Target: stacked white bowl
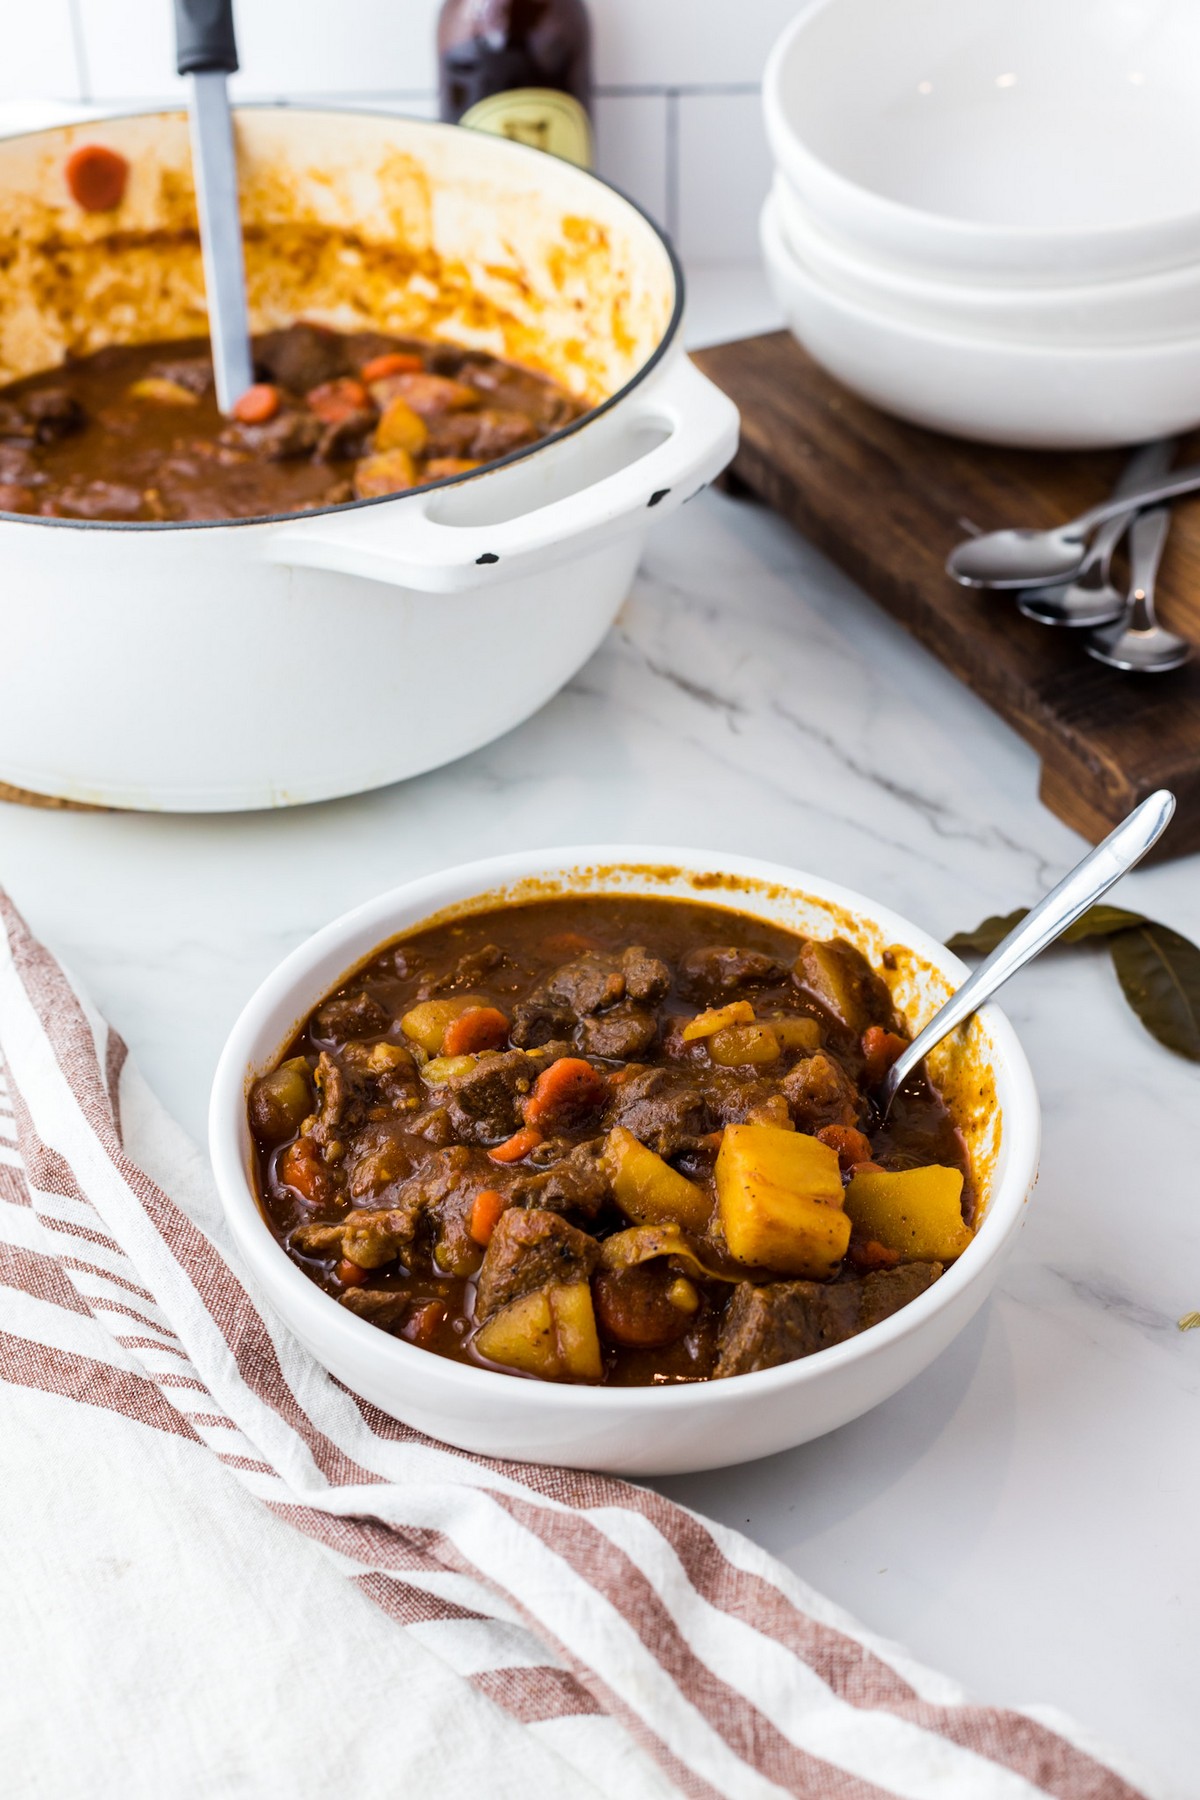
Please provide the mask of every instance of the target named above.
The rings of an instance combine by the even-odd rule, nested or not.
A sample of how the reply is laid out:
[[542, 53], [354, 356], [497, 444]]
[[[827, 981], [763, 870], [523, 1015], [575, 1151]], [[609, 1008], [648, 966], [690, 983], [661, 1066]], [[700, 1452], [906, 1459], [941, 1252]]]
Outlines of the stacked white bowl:
[[794, 335], [831, 373], [882, 408], [923, 425], [989, 442], [1047, 448], [1107, 447], [1177, 433], [1200, 423], [1200, 0], [815, 0], [793, 21], [771, 54], [764, 81], [764, 106], [776, 177], [762, 215], [762, 244], [772, 288]]

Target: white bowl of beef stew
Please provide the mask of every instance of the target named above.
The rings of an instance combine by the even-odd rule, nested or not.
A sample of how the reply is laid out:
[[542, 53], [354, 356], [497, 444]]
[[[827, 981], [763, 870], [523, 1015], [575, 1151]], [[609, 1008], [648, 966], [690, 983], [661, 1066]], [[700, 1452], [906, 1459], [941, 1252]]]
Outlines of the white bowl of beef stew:
[[[350, 1081], [356, 1080], [346, 1058], [358, 1069], [407, 1068], [412, 1013], [403, 1026], [393, 1016], [416, 995], [452, 995], [466, 982], [474, 995], [453, 1017], [476, 1018], [480, 994], [500, 995], [513, 1044], [537, 1045], [546, 993], [577, 992], [559, 969], [550, 984], [528, 988], [529, 999], [511, 1003], [532, 966], [520, 944], [536, 940], [550, 953], [583, 959], [568, 966], [602, 973], [604, 993], [566, 1003], [568, 1013], [547, 1026], [551, 1036], [575, 1029], [573, 1040], [546, 1048], [547, 1068], [588, 1060], [611, 1085], [607, 1091], [621, 1118], [639, 1082], [654, 1084], [644, 1065], [658, 1057], [690, 1054], [690, 1046], [679, 1047], [680, 1020], [671, 1013], [676, 986], [667, 994], [667, 977], [643, 992], [641, 1011], [653, 1014], [650, 1036], [625, 1044], [612, 1038], [613, 1024], [638, 1013], [635, 974], [645, 983], [645, 960], [670, 930], [690, 942], [742, 945], [732, 965], [708, 949], [697, 950], [688, 971], [734, 968], [733, 981], [760, 982], [750, 995], [784, 1044], [778, 991], [761, 984], [790, 980], [790, 949], [839, 939], [866, 957], [874, 974], [860, 990], [904, 1032], [915, 1033], [966, 973], [960, 961], [926, 933], [876, 902], [814, 876], [759, 860], [677, 849], [591, 847], [553, 852], [534, 852], [475, 863], [410, 882], [342, 917], [297, 948], [257, 990], [229, 1035], [215, 1078], [210, 1109], [210, 1148], [215, 1174], [234, 1240], [258, 1288], [312, 1355], [350, 1389], [386, 1413], [436, 1438], [476, 1453], [639, 1475], [681, 1472], [736, 1463], [774, 1453], [829, 1432], [885, 1400], [920, 1373], [950, 1344], [984, 1300], [1018, 1229], [1036, 1175], [1040, 1135], [1039, 1107], [1032, 1075], [1012, 1028], [1000, 1010], [990, 1005], [932, 1055], [928, 1072], [935, 1094], [918, 1095], [906, 1120], [920, 1121], [920, 1109], [938, 1099], [943, 1162], [946, 1130], [953, 1130], [953, 1156], [966, 1174], [970, 1228], [956, 1220], [962, 1242], [954, 1259], [927, 1265], [912, 1297], [875, 1323], [857, 1309], [850, 1335], [830, 1336], [827, 1347], [783, 1333], [793, 1359], [760, 1367], [754, 1358], [739, 1363], [746, 1337], [729, 1333], [733, 1304], [806, 1306], [836, 1290], [840, 1298], [882, 1291], [889, 1278], [915, 1266], [907, 1259], [897, 1270], [884, 1265], [880, 1243], [868, 1243], [866, 1261], [857, 1260], [862, 1243], [840, 1241], [846, 1264], [832, 1268], [833, 1285], [797, 1279], [803, 1263], [775, 1260], [773, 1276], [747, 1269], [712, 1332], [720, 1332], [720, 1362], [687, 1362], [708, 1328], [697, 1321], [690, 1336], [655, 1355], [664, 1358], [665, 1375], [648, 1377], [650, 1352], [613, 1350], [593, 1264], [593, 1289], [604, 1342], [605, 1375], [595, 1379], [543, 1379], [461, 1354], [422, 1347], [423, 1327], [413, 1334], [400, 1320], [419, 1317], [399, 1305], [380, 1329], [386, 1295], [368, 1313], [361, 1285], [345, 1289], [319, 1260], [306, 1259], [325, 1234], [347, 1248], [339, 1208], [351, 1206], [357, 1229], [385, 1230], [400, 1217], [402, 1190], [388, 1184], [397, 1169], [383, 1168], [384, 1190], [335, 1203], [331, 1224], [286, 1236], [275, 1208], [278, 1198], [262, 1147], [260, 1112], [252, 1131], [249, 1112], [262, 1077], [294, 1058], [309, 1016], [320, 1007], [317, 1032], [333, 1032]], [[734, 1136], [744, 1145], [752, 1123], [761, 1142], [764, 1119], [771, 1144], [800, 1144], [805, 1153], [842, 1138], [815, 1135], [815, 1116], [803, 1111], [820, 1084], [813, 1081], [817, 1064], [845, 1054], [836, 1013], [813, 1001], [811, 986], [804, 1004], [820, 1023], [780, 1084], [786, 1107], [761, 1071], [724, 1070], [722, 1133], [689, 1140], [691, 1148], [674, 1155], [676, 1182], [684, 1170], [699, 1181], [695, 1162], [716, 1135], [718, 1161]], [[530, 1180], [512, 1187], [513, 1163], [489, 1163], [498, 1136], [520, 1118], [534, 1118], [528, 1097], [513, 1118], [478, 1126], [472, 1148], [439, 1149], [453, 1175], [439, 1187], [438, 1233], [455, 1212], [454, 1183], [479, 1185], [472, 1168], [493, 1168], [510, 1186], [510, 1202], [485, 1251], [466, 1264], [440, 1261], [435, 1269], [467, 1269], [459, 1300], [430, 1307], [437, 1330], [449, 1330], [449, 1307], [474, 1305], [479, 1259], [493, 1259], [502, 1232], [529, 1236], [530, 1222], [556, 1206], [548, 1180], [562, 1181], [562, 1163], [525, 1171]], [[404, 1249], [392, 1275], [379, 1265], [396, 1247], [390, 1244], [379, 1257], [363, 1256], [372, 1273], [338, 1262], [355, 1284], [372, 1281], [405, 1283], [405, 1267], [419, 1257], [416, 1248]], [[463, 1079], [453, 1071], [471, 1057], [447, 1059], [446, 1049], [457, 1049], [448, 1039], [421, 1068], [417, 1085], [427, 1096], [431, 1082]], [[383, 1134], [388, 1155], [401, 1133], [386, 1104], [357, 1115], [379, 1121], [362, 1129]], [[903, 1142], [875, 1136], [870, 1145], [894, 1166], [924, 1159], [887, 1154]], [[514, 1056], [493, 1039], [492, 1063], [482, 1054], [472, 1067], [502, 1069]], [[508, 930], [510, 954], [499, 965], [474, 942], [493, 939], [503, 949]], [[405, 1120], [403, 1130], [432, 1131], [437, 1107]], [[452, 945], [466, 946], [452, 979], [437, 973]], [[729, 1256], [737, 1247], [721, 1195], [719, 1219], [727, 1227]], [[731, 993], [724, 973], [712, 998], [722, 1007]], [[701, 1379], [690, 1375], [717, 1367], [746, 1370]], [[586, 915], [600, 936], [582, 937], [576, 927]], [[832, 1164], [837, 1192], [834, 1211], [843, 1205], [836, 1157]], [[872, 1166], [858, 1162], [847, 1194]], [[859, 1030], [852, 1000], [844, 1007], [853, 1033]], [[358, 1088], [370, 1100], [399, 1090]], [[608, 986], [610, 964], [629, 976]], [[359, 1031], [363, 1042], [345, 1047], [346, 1031]], [[707, 1041], [702, 1061], [715, 1060], [714, 1038]], [[321, 1136], [311, 1118], [295, 1129]], [[307, 1254], [297, 1257], [284, 1246], [300, 1241]], [[750, 1082], [741, 1098], [728, 1099], [744, 1078]], [[336, 1130], [346, 1135], [347, 1119], [334, 1112]], [[718, 919], [695, 912], [696, 907], [721, 909]], [[331, 1091], [329, 1073], [316, 1091], [326, 1098]], [[418, 1106], [417, 1100], [393, 1099], [393, 1107]], [[862, 1114], [859, 1123], [874, 1132], [878, 1123]], [[673, 1259], [670, 1266], [685, 1273], [693, 1265]], [[632, 1068], [614, 1055], [621, 1050], [634, 1058]], [[661, 1078], [669, 1084], [688, 1079], [675, 1073]], [[569, 1191], [559, 1222], [574, 1204]], [[456, 1283], [446, 1280], [437, 1291], [448, 1294]], [[635, 1230], [621, 1230], [622, 1241], [638, 1237]], [[579, 1373], [576, 1368], [556, 1365], [559, 1374]], [[751, 1003], [735, 1016], [744, 1019], [755, 1009]], [[785, 1110], [796, 1107], [794, 1132]], [[626, 917], [612, 911], [617, 904], [631, 909]], [[659, 1140], [665, 1160], [674, 1147]], [[639, 1125], [646, 1143], [659, 1141]], [[418, 1230], [433, 1229], [427, 1213]], [[670, 975], [679, 980], [686, 957]], [[534, 1047], [520, 1053], [535, 1058], [542, 1053]], [[742, 1306], [738, 1331], [750, 1316]], [[293, 1064], [303, 1075], [312, 1061]], [[634, 949], [638, 938], [645, 940], [646, 952]], [[437, 1237], [437, 1257], [448, 1240]], [[830, 1054], [812, 1054], [817, 1042]], [[905, 1121], [896, 1131], [919, 1128]], [[604, 1234], [593, 1216], [590, 1229]], [[575, 923], [564, 935], [557, 925]]]
[[[74, 395], [91, 355], [204, 337], [206, 318], [186, 116], [172, 112], [110, 119], [10, 138], [0, 144], [0, 385], [42, 380], [70, 358], [53, 417], [17, 388], [0, 405], [0, 547], [8, 577], [0, 608], [0, 778], [41, 794], [144, 810], [237, 810], [313, 801], [384, 785], [460, 757], [514, 726], [550, 698], [597, 647], [627, 593], [648, 532], [719, 472], [736, 447], [737, 410], [682, 354], [682, 275], [666, 238], [632, 203], [589, 173], [516, 142], [436, 123], [318, 108], [248, 107], [235, 111], [252, 332], [277, 333], [287, 327], [432, 344], [441, 356], [498, 357], [565, 389], [566, 415], [530, 443], [498, 429], [515, 415], [480, 389], [472, 402], [500, 420], [485, 442], [452, 441], [404, 492], [321, 475], [335, 450], [301, 438], [253, 444], [237, 421], [223, 443], [214, 401], [188, 392], [198, 356], [151, 372], [137, 405], [165, 405], [180, 424], [160, 463], [133, 466], [128, 409]], [[250, 479], [256, 456], [308, 491], [289, 508], [238, 501], [238, 517], [197, 513], [182, 465], [202, 454], [212, 483]], [[116, 205], [89, 211], [71, 196], [71, 160], [101, 151], [123, 160], [128, 179]], [[49, 498], [47, 461], [69, 464]], [[328, 383], [298, 377], [306, 405]], [[91, 448], [76, 469], [73, 446], [90, 434]]]

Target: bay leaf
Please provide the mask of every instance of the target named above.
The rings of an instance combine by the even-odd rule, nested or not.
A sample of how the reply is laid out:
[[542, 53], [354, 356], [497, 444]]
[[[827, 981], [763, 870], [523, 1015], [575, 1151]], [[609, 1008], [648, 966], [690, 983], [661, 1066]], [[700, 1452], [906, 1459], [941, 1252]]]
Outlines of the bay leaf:
[[982, 956], [990, 954], [1027, 913], [1029, 909], [1019, 908], [1007, 915], [988, 917], [971, 931], [957, 933], [947, 940], [947, 947], [955, 953]]
[[1200, 949], [1177, 932], [1149, 920], [1132, 929], [1121, 930], [1110, 939], [1113, 962], [1126, 999], [1151, 1034], [1170, 1051], [1200, 1063]]
[[[1075, 943], [1098, 937], [1108, 937], [1122, 931], [1149, 923], [1143, 915], [1101, 903], [1090, 908], [1062, 934], [1062, 943]], [[1010, 931], [1026, 916], [1029, 909], [1021, 908], [1007, 915], [989, 917], [972, 931], [957, 934], [948, 941], [948, 947], [956, 952], [980, 956], [990, 954]]]
[[1140, 914], [1101, 903], [1090, 908], [1063, 933], [1062, 942], [1072, 943], [1098, 937], [1110, 937], [1121, 931], [1153, 923]]

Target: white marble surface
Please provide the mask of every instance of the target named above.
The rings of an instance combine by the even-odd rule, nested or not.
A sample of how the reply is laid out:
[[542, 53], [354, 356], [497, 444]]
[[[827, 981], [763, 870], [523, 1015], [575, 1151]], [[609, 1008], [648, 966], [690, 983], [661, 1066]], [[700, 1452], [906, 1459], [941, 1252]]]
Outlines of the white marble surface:
[[[74, 967], [122, 1033], [163, 1101], [197, 1135], [222, 1035], [251, 988], [285, 951], [329, 917], [384, 887], [447, 863], [525, 845], [611, 840], [694, 844], [779, 858], [875, 894], [941, 935], [1031, 899], [1079, 855], [1082, 843], [1038, 805], [1033, 754], [810, 548], [770, 515], [710, 493], [660, 530], [616, 629], [564, 693], [518, 731], [460, 763], [386, 792], [302, 811], [222, 819], [57, 814], [0, 806], [0, 877], [37, 932]], [[752, 1534], [824, 1592], [992, 1701], [1058, 1704], [1166, 1778], [1162, 1791], [1196, 1794], [1200, 1333], [1180, 1334], [1174, 1321], [1200, 1303], [1200, 1201], [1193, 1163], [1200, 1071], [1157, 1048], [1126, 1010], [1103, 954], [1084, 950], [1049, 959], [1013, 984], [1006, 1003], [1032, 1059], [1046, 1109], [1043, 1172], [1020, 1242], [990, 1306], [922, 1379], [871, 1415], [824, 1440], [755, 1466], [663, 1483], [674, 1496]], [[1121, 898], [1200, 938], [1200, 882], [1195, 858], [1131, 877]], [[696, 337], [770, 319], [757, 278], [729, 273], [697, 284]]]

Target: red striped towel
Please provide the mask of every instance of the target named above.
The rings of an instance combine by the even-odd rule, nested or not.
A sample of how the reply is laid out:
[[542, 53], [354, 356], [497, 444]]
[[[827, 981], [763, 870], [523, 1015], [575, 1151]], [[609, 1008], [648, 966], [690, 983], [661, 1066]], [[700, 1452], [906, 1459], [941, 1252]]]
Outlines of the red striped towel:
[[[146, 1430], [197, 1440], [277, 1516], [324, 1547], [401, 1631], [436, 1623], [446, 1683], [469, 1686], [508, 1716], [504, 1726], [525, 1736], [531, 1763], [551, 1744], [569, 1792], [704, 1797], [819, 1796], [821, 1800], [885, 1800], [889, 1796], [969, 1796], [973, 1800], [1138, 1800], [1146, 1794], [1076, 1727], [1047, 1711], [988, 1708], [861, 1628], [752, 1543], [645, 1490], [608, 1477], [476, 1458], [441, 1446], [393, 1422], [331, 1380], [273, 1317], [238, 1266], [204, 1162], [139, 1082], [121, 1044], [0, 894], [0, 1360], [7, 1381], [121, 1415]], [[467, 1747], [447, 1743], [447, 1768]]]

